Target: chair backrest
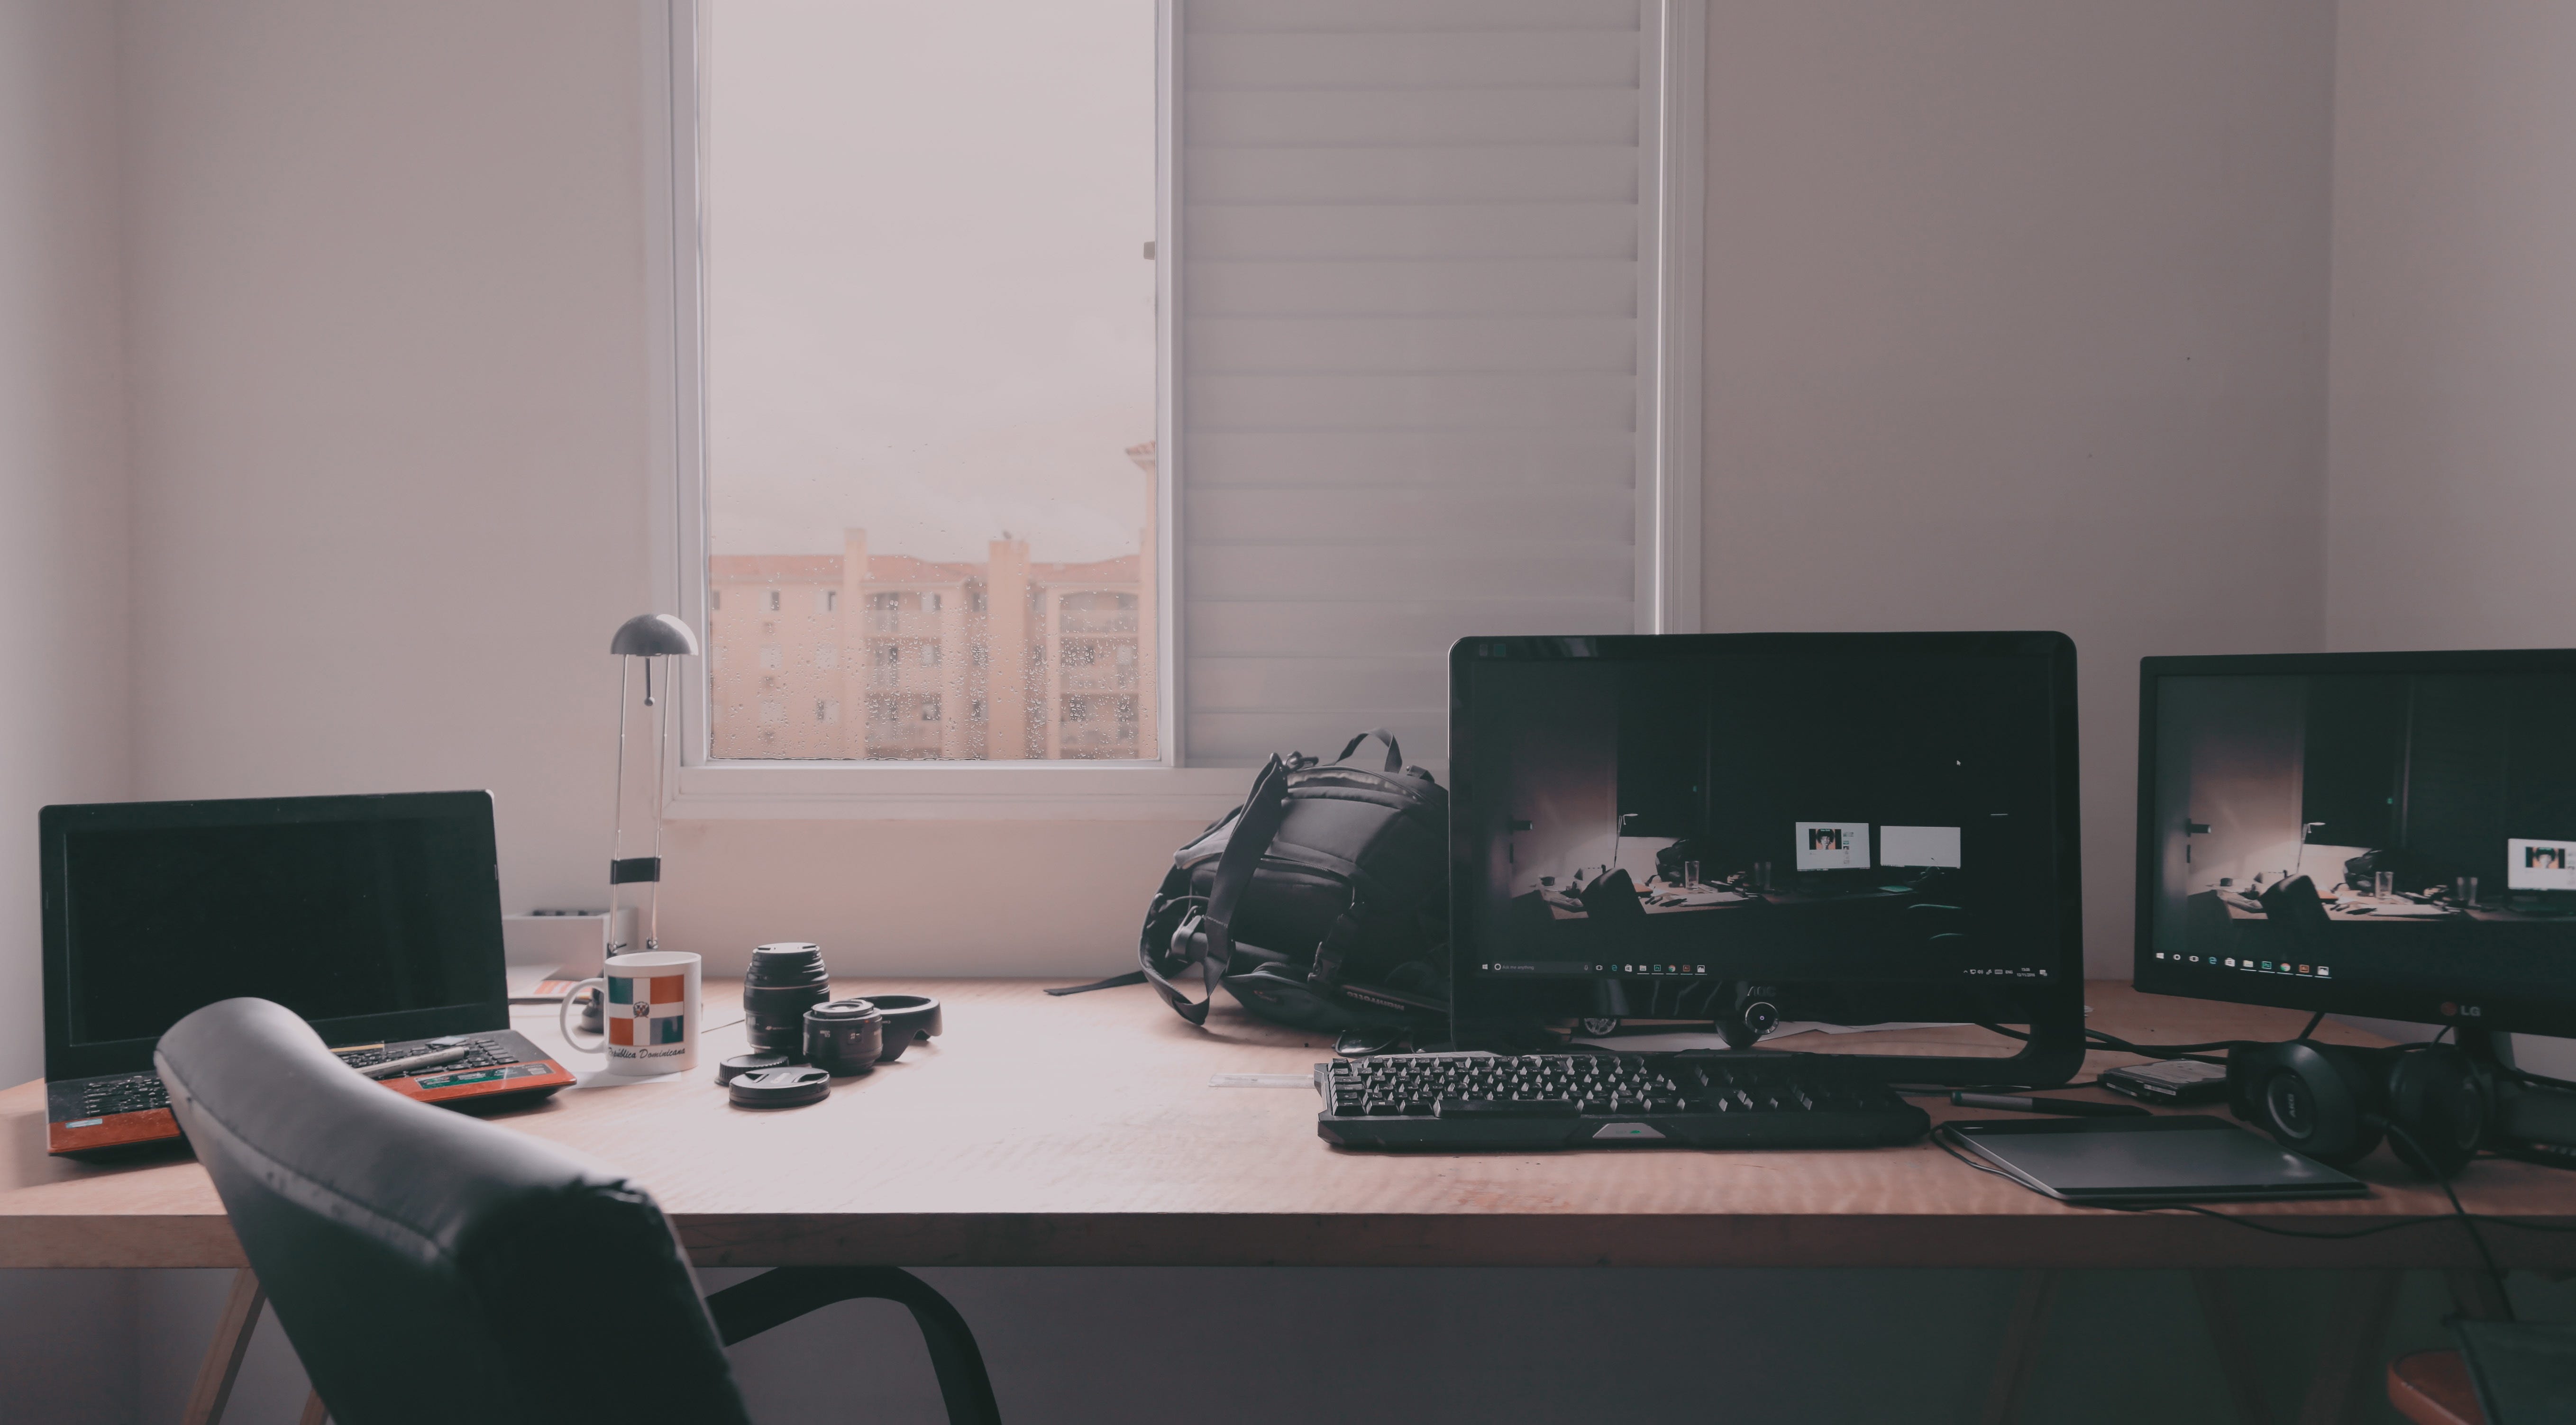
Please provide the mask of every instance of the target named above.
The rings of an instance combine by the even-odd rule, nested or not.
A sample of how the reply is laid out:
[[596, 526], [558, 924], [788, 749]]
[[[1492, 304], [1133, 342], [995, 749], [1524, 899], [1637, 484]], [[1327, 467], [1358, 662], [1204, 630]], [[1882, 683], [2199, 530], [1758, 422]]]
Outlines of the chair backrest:
[[227, 999], [189, 1015], [164, 1035], [154, 1056], [180, 1126], [212, 1178], [239, 1238], [314, 1386], [338, 1425], [571, 1420], [746, 1422], [746, 1415], [714, 1328], [668, 1221], [643, 1189], [536, 1138], [412, 1100], [350, 1070], [295, 1014], [267, 1000]]

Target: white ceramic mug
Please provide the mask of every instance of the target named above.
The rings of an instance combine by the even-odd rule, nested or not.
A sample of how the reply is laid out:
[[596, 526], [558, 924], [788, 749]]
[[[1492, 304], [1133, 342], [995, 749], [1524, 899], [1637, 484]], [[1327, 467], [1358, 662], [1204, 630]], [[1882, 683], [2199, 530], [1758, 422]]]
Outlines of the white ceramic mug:
[[[699, 954], [651, 950], [608, 958], [604, 976], [581, 981], [566, 995], [559, 1010], [559, 1025], [568, 1044], [583, 1053], [605, 1053], [609, 1073], [646, 1077], [696, 1068], [702, 966]], [[605, 997], [603, 1009], [604, 1036], [595, 1043], [581, 1043], [569, 1018], [581, 991], [597, 985]]]

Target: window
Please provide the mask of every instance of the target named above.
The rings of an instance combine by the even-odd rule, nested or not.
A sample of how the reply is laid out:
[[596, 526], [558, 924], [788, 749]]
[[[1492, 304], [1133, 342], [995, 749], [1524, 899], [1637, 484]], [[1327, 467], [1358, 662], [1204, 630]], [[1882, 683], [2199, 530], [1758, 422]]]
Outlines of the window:
[[819, 671], [834, 671], [839, 665], [839, 648], [837, 644], [826, 643], [817, 646], [814, 655], [815, 668]]
[[[1412, 0], [1317, 8], [1160, 0], [1158, 45], [1144, 0], [996, 0], [974, 8], [905, 0], [845, 6], [674, 0], [677, 88], [671, 229], [672, 534], [655, 578], [680, 577], [674, 605], [715, 610], [712, 586], [816, 598], [821, 627], [786, 639], [850, 643], [869, 704], [845, 729], [747, 736], [749, 697], [838, 695], [851, 675], [821, 666], [740, 672], [758, 620], [709, 619], [708, 698], [735, 711], [682, 748], [679, 801], [831, 800], [854, 814], [919, 814], [956, 786], [984, 815], [1043, 785], [1104, 797], [1120, 778], [1236, 800], [1232, 780], [1197, 775], [1388, 723], [1414, 759], [1445, 773], [1445, 647], [1467, 632], [1689, 631], [1698, 624], [1697, 245], [1703, 4], [1688, 0], [1495, 6]], [[859, 763], [922, 759], [1172, 761], [1158, 770], [862, 767]], [[1186, 105], [1168, 93], [1154, 119], [1155, 54], [1193, 57]], [[902, 644], [965, 650], [938, 673], [914, 674]], [[968, 705], [953, 727], [924, 729], [932, 688]]]
[[775, 671], [784, 668], [783, 647], [777, 644], [765, 644], [760, 647], [759, 656], [760, 667], [765, 670]]
[[[697, 79], [701, 433], [705, 557], [709, 574], [813, 584], [816, 616], [839, 621], [839, 592], [858, 588], [865, 634], [919, 641], [919, 666], [941, 667], [944, 638], [1004, 648], [994, 665], [1017, 669], [1046, 644], [1045, 599], [1067, 583], [1112, 582], [1147, 602], [1158, 597], [1158, 266], [1145, 252], [1158, 233], [1157, 0], [874, 0], [864, 5], [695, 0]], [[713, 737], [712, 756], [869, 759], [879, 755], [864, 724], [824, 747]], [[980, 691], [987, 700], [1045, 715], [1062, 692], [1045, 663]], [[944, 745], [933, 756], [984, 760], [1055, 757], [1050, 739]], [[709, 634], [719, 644], [745, 632], [716, 621]], [[1134, 755], [1161, 756], [1150, 734]]]
[[935, 694], [923, 699], [921, 707], [921, 720], [927, 722], [936, 722], [941, 720], [941, 698]]
[[840, 720], [840, 703], [836, 700], [816, 700], [815, 707], [815, 720], [820, 723], [829, 724], [837, 724]]

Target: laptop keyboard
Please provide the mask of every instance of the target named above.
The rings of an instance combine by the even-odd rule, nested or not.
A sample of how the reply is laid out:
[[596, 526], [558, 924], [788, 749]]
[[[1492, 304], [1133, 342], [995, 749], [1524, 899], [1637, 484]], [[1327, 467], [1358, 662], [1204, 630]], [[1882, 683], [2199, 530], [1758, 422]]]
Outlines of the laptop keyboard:
[[[516, 1064], [520, 1059], [496, 1040], [466, 1036], [455, 1036], [435, 1040], [355, 1049], [339, 1053], [338, 1057], [353, 1068], [361, 1069], [431, 1051], [462, 1046], [468, 1050], [464, 1057], [419, 1072], [445, 1073]], [[169, 1107], [168, 1090], [156, 1074], [148, 1072], [89, 1081], [81, 1086], [83, 1116], [100, 1117]]]

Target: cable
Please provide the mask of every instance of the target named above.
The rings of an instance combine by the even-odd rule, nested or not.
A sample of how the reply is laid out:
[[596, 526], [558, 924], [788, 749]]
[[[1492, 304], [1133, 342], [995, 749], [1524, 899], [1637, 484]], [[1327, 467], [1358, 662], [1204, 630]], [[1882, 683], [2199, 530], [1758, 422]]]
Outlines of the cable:
[[2323, 1011], [2317, 1011], [2294, 1038], [2298, 1041], [2307, 1041], [2323, 1021], [2325, 1016]]
[[[2506, 1321], [2515, 1319], [2504, 1272], [2495, 1259], [2472, 1217], [2461, 1202], [2451, 1184], [2453, 1174], [2437, 1172], [2435, 1176], [2472, 1241], [2489, 1274], [2495, 1282]], [[2419, 1141], [2398, 1124], [2391, 1122], [2385, 1126], [2386, 1135], [2402, 1144], [2421, 1164], [2430, 1165], [2433, 1160], [2424, 1151]]]

